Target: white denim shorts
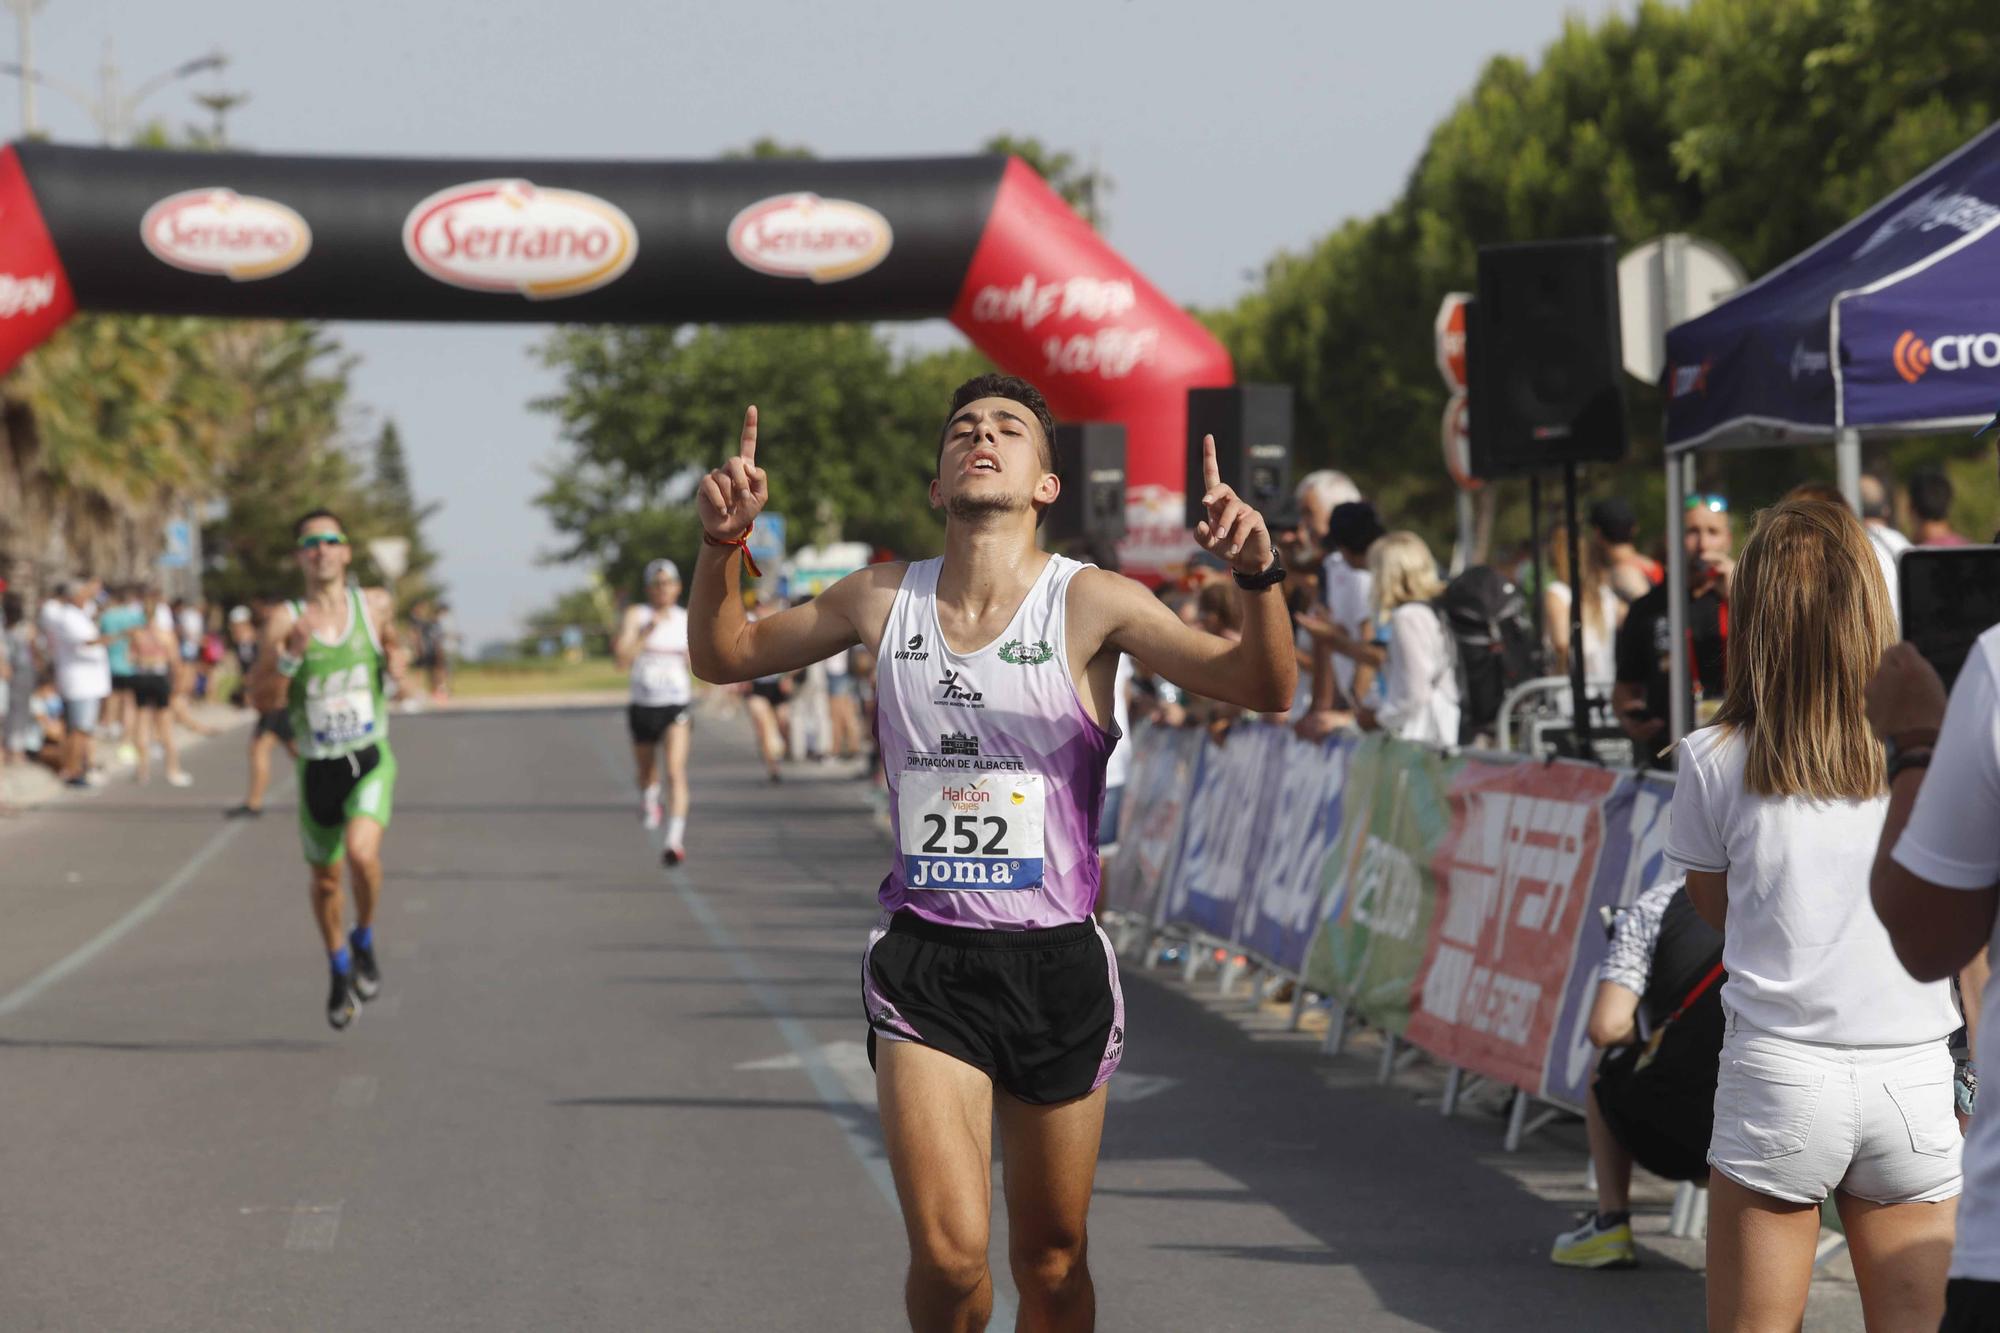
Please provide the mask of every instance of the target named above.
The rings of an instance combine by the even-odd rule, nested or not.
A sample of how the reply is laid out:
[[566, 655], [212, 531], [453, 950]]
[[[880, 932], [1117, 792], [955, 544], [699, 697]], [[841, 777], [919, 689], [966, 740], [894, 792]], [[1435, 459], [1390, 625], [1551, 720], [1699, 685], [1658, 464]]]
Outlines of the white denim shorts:
[[1954, 1065], [1944, 1039], [1900, 1047], [1850, 1047], [1795, 1041], [1740, 1024], [1732, 1017], [1722, 1053], [1708, 1163], [1732, 1180], [1762, 1194], [1799, 1203], [1819, 1203], [1834, 1189], [1863, 1200], [1884, 1204], [1944, 1201], [1961, 1193], [1961, 1133], [1954, 1114]]

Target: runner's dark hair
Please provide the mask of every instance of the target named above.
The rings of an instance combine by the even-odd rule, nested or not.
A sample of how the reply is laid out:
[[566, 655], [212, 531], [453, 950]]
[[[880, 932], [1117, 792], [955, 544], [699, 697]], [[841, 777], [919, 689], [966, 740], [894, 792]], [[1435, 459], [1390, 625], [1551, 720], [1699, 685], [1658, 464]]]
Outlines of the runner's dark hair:
[[346, 525], [338, 515], [329, 509], [322, 507], [311, 510], [303, 515], [294, 523], [294, 539], [303, 535], [303, 530], [308, 523], [317, 519], [330, 519], [338, 525], [344, 533]]
[[973, 401], [985, 398], [1002, 398], [1017, 402], [1028, 408], [1039, 427], [1044, 467], [1052, 473], [1058, 470], [1053, 416], [1041, 392], [1031, 383], [1018, 377], [989, 373], [965, 381], [954, 392], [946, 419], [939, 436], [939, 459], [941, 463], [944, 436], [960, 410]]

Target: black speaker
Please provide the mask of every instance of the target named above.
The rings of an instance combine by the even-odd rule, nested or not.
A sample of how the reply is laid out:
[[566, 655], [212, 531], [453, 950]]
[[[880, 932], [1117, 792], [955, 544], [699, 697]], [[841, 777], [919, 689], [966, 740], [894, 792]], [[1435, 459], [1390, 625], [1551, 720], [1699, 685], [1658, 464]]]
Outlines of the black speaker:
[[1614, 237], [1592, 238], [1483, 247], [1478, 252], [1478, 297], [1467, 321], [1472, 470], [1477, 477], [1494, 478], [1575, 462], [1611, 462], [1624, 458], [1627, 442]]
[[1115, 544], [1126, 532], [1126, 434], [1123, 425], [1104, 423], [1058, 424], [1055, 434], [1057, 474], [1062, 486], [1057, 501], [1048, 508], [1043, 526], [1048, 543], [1077, 543], [1092, 547]]
[[1211, 433], [1215, 438], [1221, 482], [1233, 488], [1238, 496], [1262, 513], [1273, 531], [1290, 507], [1293, 394], [1290, 385], [1246, 384], [1227, 388], [1188, 390], [1186, 523], [1192, 529], [1207, 516], [1201, 500], [1203, 492], [1202, 438]]

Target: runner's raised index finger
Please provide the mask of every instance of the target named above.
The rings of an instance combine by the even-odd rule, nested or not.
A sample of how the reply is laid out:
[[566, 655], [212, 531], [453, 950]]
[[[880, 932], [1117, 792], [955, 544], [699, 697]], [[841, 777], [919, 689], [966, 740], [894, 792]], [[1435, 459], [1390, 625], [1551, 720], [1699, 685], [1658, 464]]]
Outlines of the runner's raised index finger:
[[741, 437], [740, 458], [749, 463], [754, 463], [757, 439], [757, 425], [758, 415], [756, 405], [750, 405], [747, 409]]
[[1214, 492], [1221, 484], [1214, 437], [1210, 434], [1203, 437], [1203, 475], [1205, 496]]

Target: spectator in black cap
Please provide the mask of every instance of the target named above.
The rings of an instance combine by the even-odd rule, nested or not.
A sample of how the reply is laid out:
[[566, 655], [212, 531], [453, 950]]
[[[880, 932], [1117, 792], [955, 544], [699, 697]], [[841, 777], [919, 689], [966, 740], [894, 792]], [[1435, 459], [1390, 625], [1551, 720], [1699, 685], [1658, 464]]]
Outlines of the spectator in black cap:
[[1314, 690], [1311, 711], [1300, 721], [1300, 733], [1314, 738], [1328, 733], [1371, 695], [1375, 673], [1386, 659], [1386, 651], [1374, 638], [1374, 592], [1367, 552], [1385, 531], [1373, 505], [1361, 500], [1337, 505], [1330, 512], [1325, 541], [1328, 553], [1322, 572], [1322, 594], [1326, 611], [1325, 619], [1302, 617], [1299, 624], [1314, 636]]
[[1604, 571], [1610, 586], [1622, 602], [1629, 606], [1664, 580], [1664, 570], [1659, 563], [1640, 554], [1634, 545], [1636, 519], [1630, 504], [1623, 497], [1612, 496], [1596, 501], [1589, 513], [1589, 522], [1598, 550], [1598, 565]]

